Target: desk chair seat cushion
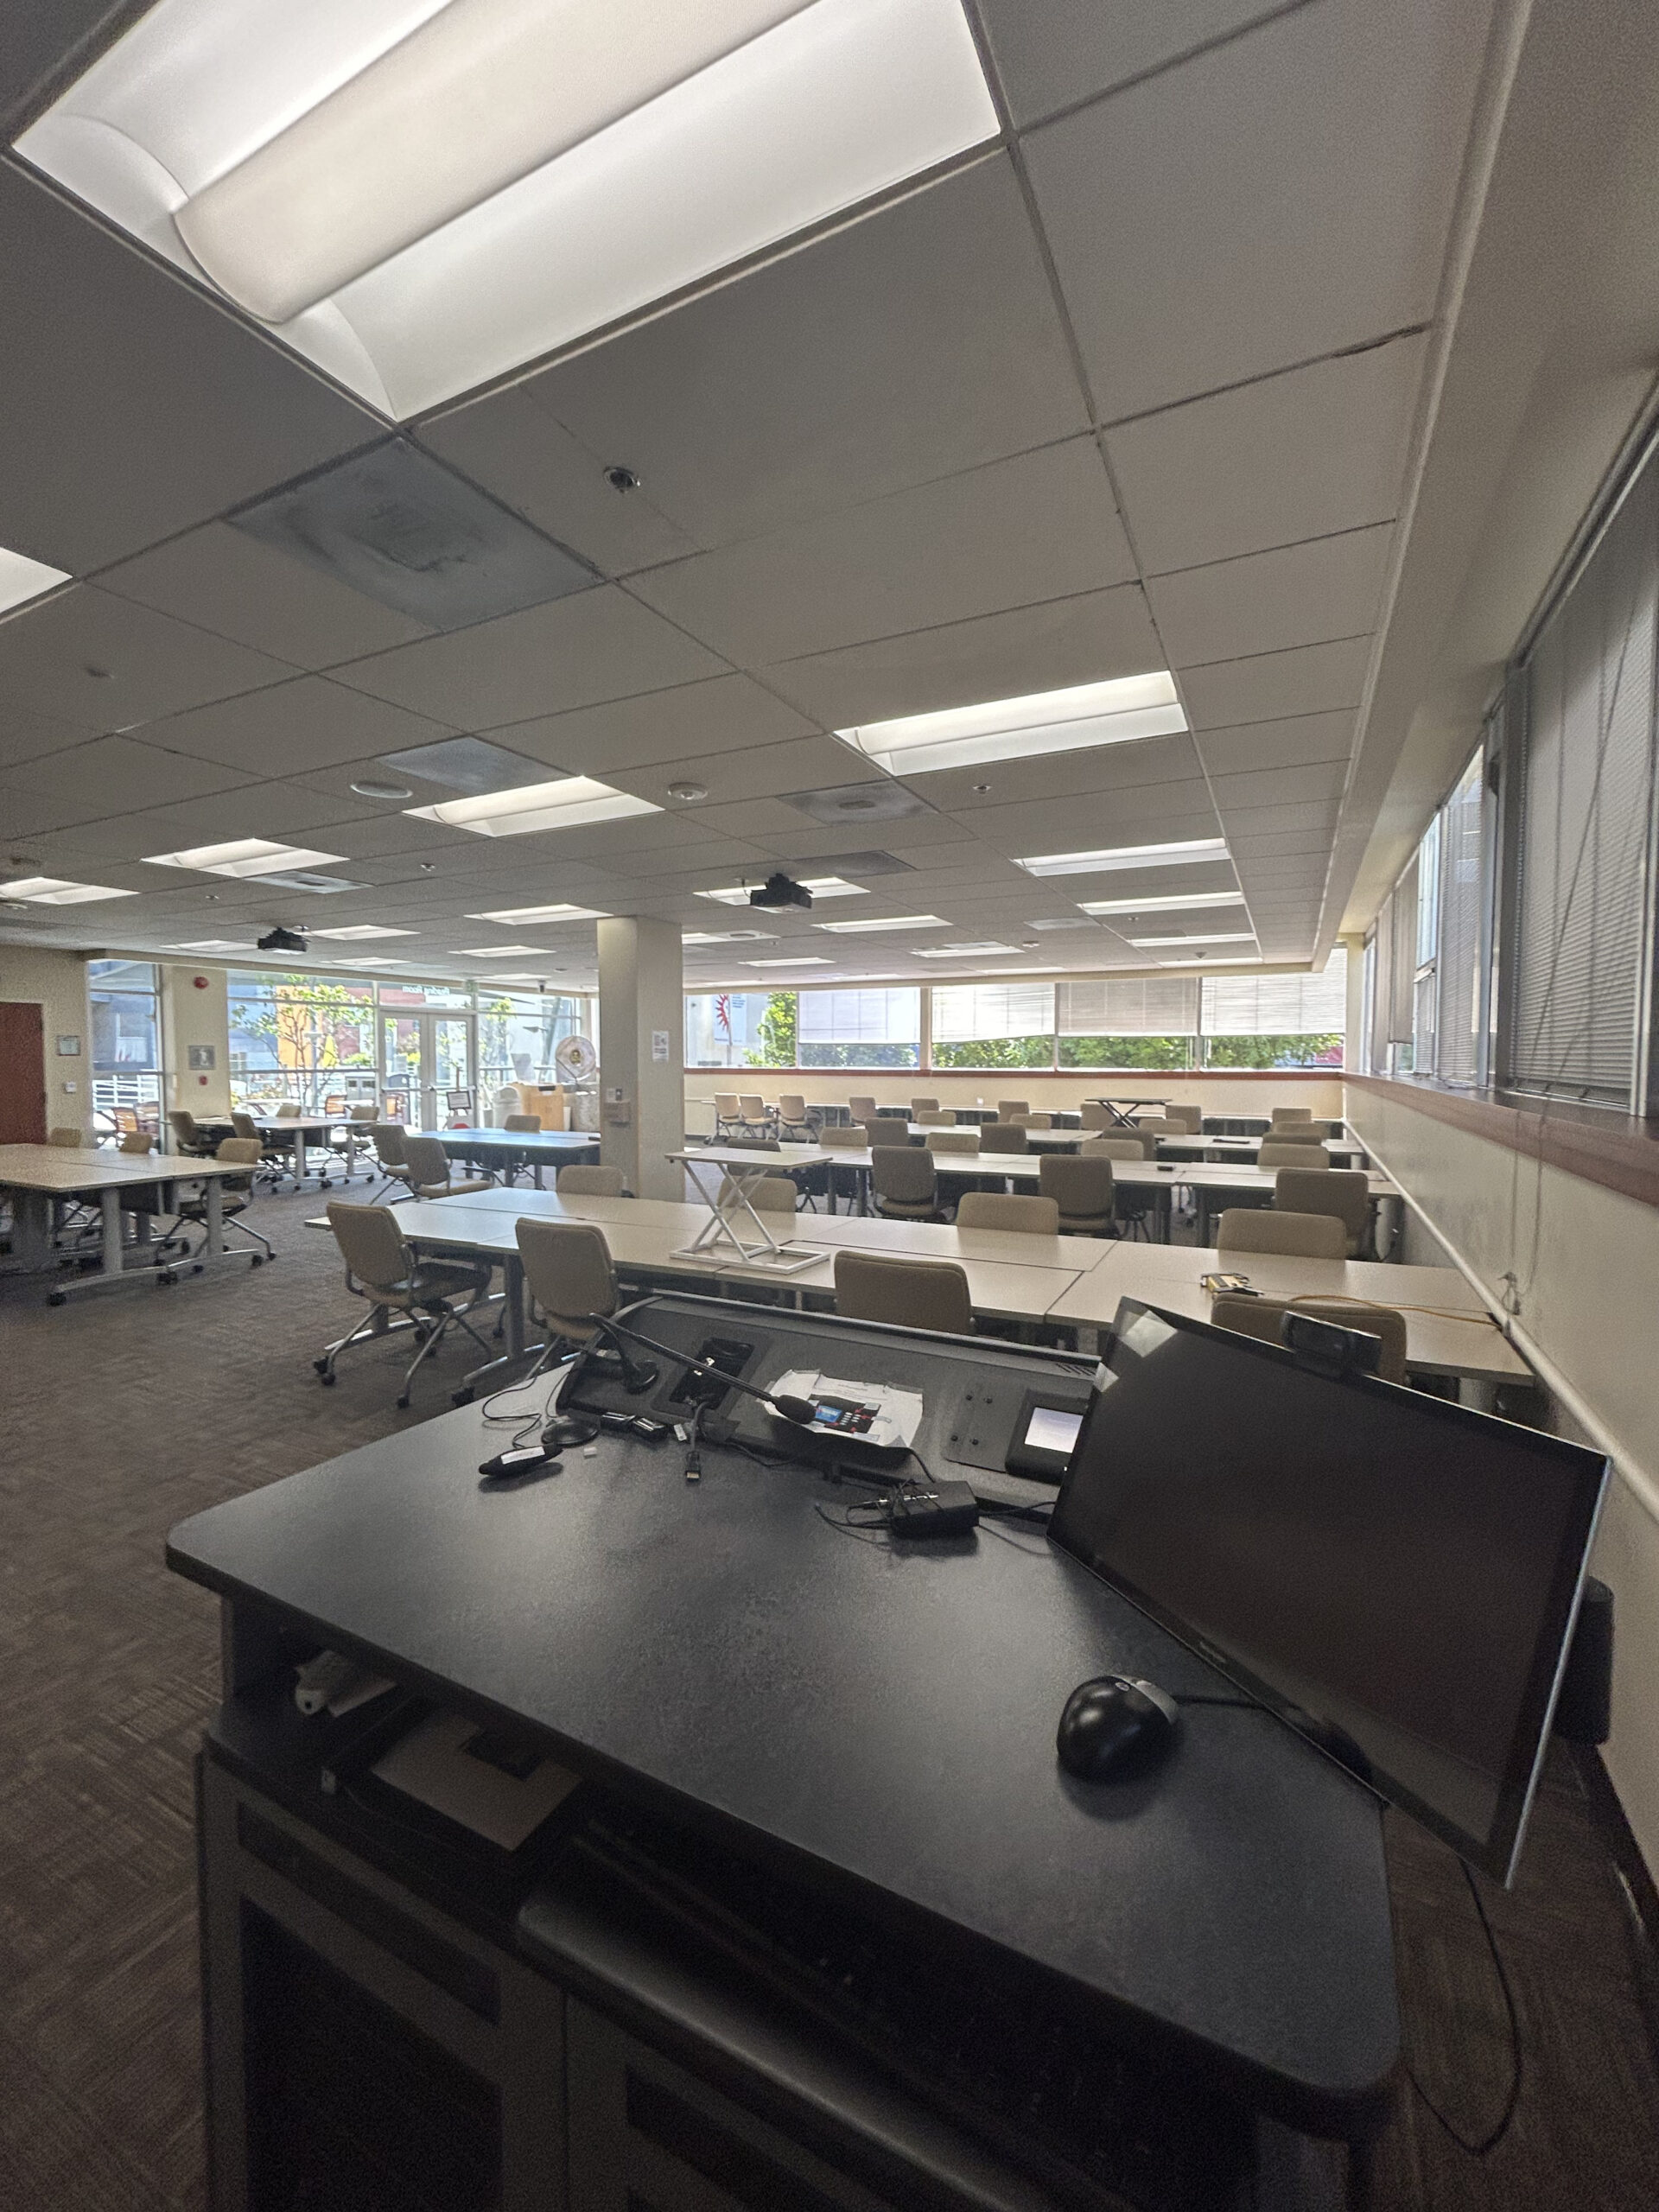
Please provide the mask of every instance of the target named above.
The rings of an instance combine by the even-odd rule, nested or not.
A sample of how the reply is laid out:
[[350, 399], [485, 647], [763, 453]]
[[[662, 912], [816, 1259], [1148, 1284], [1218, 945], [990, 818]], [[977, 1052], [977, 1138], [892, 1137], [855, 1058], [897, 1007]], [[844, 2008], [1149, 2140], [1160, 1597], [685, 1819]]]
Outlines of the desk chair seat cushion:
[[1347, 1256], [1348, 1237], [1343, 1221], [1335, 1215], [1260, 1209], [1230, 1208], [1221, 1214], [1217, 1230], [1217, 1249], [1223, 1253], [1276, 1253], [1304, 1257], [1342, 1260]]
[[883, 1145], [872, 1151], [871, 1185], [880, 1212], [891, 1218], [927, 1220], [938, 1218], [937, 1173], [932, 1156], [925, 1148], [911, 1147], [907, 1142], [899, 1146]]
[[834, 1268], [837, 1313], [849, 1318], [957, 1335], [972, 1334], [973, 1316], [966, 1273], [957, 1262], [919, 1260], [838, 1249]]
[[1332, 1215], [1342, 1223], [1346, 1235], [1348, 1257], [1357, 1255], [1365, 1240], [1370, 1224], [1370, 1180], [1363, 1171], [1332, 1169], [1328, 1164], [1320, 1171], [1281, 1166], [1275, 1176], [1274, 1208], [1281, 1211]]
[[1051, 1236], [1059, 1234], [1059, 1207], [1054, 1198], [1033, 1194], [1009, 1194], [969, 1191], [963, 1195], [956, 1211], [958, 1228]]
[[529, 1289], [556, 1336], [584, 1344], [597, 1332], [588, 1315], [614, 1313], [618, 1302], [616, 1276], [608, 1244], [600, 1226], [590, 1223], [521, 1217], [515, 1224], [515, 1235]]
[[1275, 1343], [1282, 1342], [1281, 1324], [1286, 1312], [1294, 1310], [1379, 1338], [1378, 1374], [1385, 1382], [1406, 1383], [1408, 1331], [1405, 1316], [1395, 1307], [1335, 1296], [1299, 1295], [1291, 1299], [1219, 1293], [1212, 1301], [1211, 1320], [1216, 1325]]
[[572, 1163], [558, 1169], [555, 1179], [556, 1191], [569, 1195], [612, 1197], [629, 1197], [624, 1172], [618, 1167], [596, 1164]]
[[1079, 1154], [1045, 1154], [1039, 1164], [1039, 1192], [1056, 1203], [1060, 1232], [1104, 1235], [1111, 1226], [1115, 1205], [1115, 1178], [1110, 1157], [1088, 1157]]

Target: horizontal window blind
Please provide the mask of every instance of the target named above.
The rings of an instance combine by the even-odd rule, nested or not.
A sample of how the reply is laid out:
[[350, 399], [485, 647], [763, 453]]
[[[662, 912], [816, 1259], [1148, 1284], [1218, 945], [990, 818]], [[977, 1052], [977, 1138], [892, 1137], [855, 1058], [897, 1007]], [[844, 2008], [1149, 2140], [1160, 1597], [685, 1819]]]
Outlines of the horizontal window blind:
[[798, 1000], [798, 1038], [802, 1044], [880, 1043], [918, 1043], [920, 1033], [919, 989], [899, 988], [802, 991]]
[[1518, 747], [1521, 783], [1513, 941], [1513, 1001], [1506, 1058], [1513, 1087], [1629, 1109], [1637, 1100], [1653, 760], [1656, 538], [1659, 479], [1651, 465], [1643, 473], [1533, 645], [1524, 667], [1524, 723]]
[[932, 997], [932, 1035], [936, 1041], [949, 1043], [1052, 1033], [1054, 1018], [1054, 992], [1052, 984], [1007, 982], [935, 987]]
[[1418, 863], [1415, 856], [1395, 888], [1390, 908], [1389, 1000], [1386, 1039], [1394, 1044], [1411, 1044], [1414, 1034], [1415, 1005], [1414, 988], [1418, 937]]
[[1440, 916], [1439, 935], [1439, 1001], [1436, 1072], [1445, 1082], [1465, 1087], [1476, 1084], [1479, 1075], [1478, 1027], [1480, 1004], [1479, 972], [1483, 893], [1483, 823], [1484, 792], [1484, 751], [1477, 753], [1444, 807], [1440, 862]]
[[1369, 1065], [1372, 1073], [1383, 1074], [1389, 1071], [1389, 1025], [1392, 999], [1393, 898], [1384, 902], [1376, 918], [1372, 941], [1373, 972], [1370, 1014]]
[[1058, 988], [1058, 1030], [1062, 1036], [1183, 1036], [1197, 1033], [1199, 984], [1195, 977], [1149, 977], [1062, 982]]
[[1202, 979], [1202, 1028], [1206, 1035], [1301, 1035], [1343, 1033], [1346, 1020], [1346, 954], [1338, 948], [1319, 975], [1249, 977], [1218, 976]]

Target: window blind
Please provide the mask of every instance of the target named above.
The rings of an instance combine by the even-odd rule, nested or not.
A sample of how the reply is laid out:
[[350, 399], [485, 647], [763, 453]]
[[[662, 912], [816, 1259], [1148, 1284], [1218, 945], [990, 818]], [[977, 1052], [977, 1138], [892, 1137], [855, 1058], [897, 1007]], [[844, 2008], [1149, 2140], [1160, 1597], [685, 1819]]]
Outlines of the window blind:
[[803, 990], [798, 998], [798, 1039], [801, 1044], [895, 1043], [914, 1045], [919, 1040], [919, 990], [902, 988], [838, 990]]
[[1389, 1028], [1392, 996], [1393, 904], [1391, 896], [1379, 910], [1372, 940], [1373, 971], [1369, 1041], [1369, 1061], [1371, 1072], [1383, 1075], [1389, 1071]]
[[1198, 978], [1157, 976], [1063, 982], [1058, 987], [1058, 1033], [1068, 1036], [1178, 1036], [1195, 1034], [1198, 1027]]
[[1202, 1027], [1205, 1035], [1306, 1035], [1344, 1032], [1346, 1020], [1346, 953], [1339, 947], [1319, 975], [1248, 977], [1218, 976], [1202, 979]]
[[1011, 982], [935, 987], [932, 1000], [932, 1036], [937, 1042], [959, 1042], [1052, 1034], [1054, 1017], [1054, 993], [1052, 985]]
[[1659, 478], [1650, 465], [1639, 478], [1534, 644], [1526, 663], [1513, 950], [1514, 993], [1506, 1058], [1513, 1087], [1629, 1109], [1636, 1105], [1653, 771], [1656, 539]]
[[1480, 1005], [1479, 972], [1483, 891], [1483, 824], [1484, 791], [1484, 750], [1477, 753], [1444, 807], [1442, 821], [1439, 944], [1439, 1008], [1436, 1071], [1446, 1083], [1472, 1087], [1479, 1079], [1478, 1027]]
[[1396, 885], [1390, 902], [1389, 988], [1386, 1040], [1394, 1044], [1409, 1044], [1414, 1040], [1415, 1015], [1415, 978], [1418, 936], [1418, 862], [1415, 856]]

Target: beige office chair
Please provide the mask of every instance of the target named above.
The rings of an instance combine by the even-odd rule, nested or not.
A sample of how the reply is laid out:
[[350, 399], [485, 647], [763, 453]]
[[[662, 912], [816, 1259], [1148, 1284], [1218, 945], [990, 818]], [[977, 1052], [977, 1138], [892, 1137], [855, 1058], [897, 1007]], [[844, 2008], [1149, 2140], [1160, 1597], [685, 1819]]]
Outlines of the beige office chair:
[[861, 1122], [850, 1125], [824, 1128], [819, 1134], [818, 1142], [824, 1149], [862, 1150], [868, 1147], [868, 1133]]
[[963, 1195], [957, 1210], [957, 1227], [1048, 1236], [1058, 1235], [1060, 1224], [1058, 1203], [1052, 1197], [1021, 1194], [1012, 1195], [969, 1191]]
[[872, 1147], [910, 1145], [908, 1123], [896, 1116], [875, 1116], [868, 1118], [863, 1124], [868, 1141]]
[[548, 1331], [548, 1340], [525, 1381], [531, 1379], [560, 1350], [588, 1344], [600, 1332], [589, 1316], [614, 1314], [620, 1302], [613, 1262], [603, 1230], [594, 1224], [524, 1217], [515, 1223], [515, 1234], [527, 1286]]
[[176, 1151], [188, 1155], [201, 1157], [211, 1156], [215, 1149], [214, 1140], [199, 1127], [193, 1115], [187, 1109], [168, 1109], [167, 1118]]
[[517, 1134], [541, 1134], [542, 1120], [539, 1114], [521, 1112], [506, 1115], [502, 1124], [504, 1130]]
[[440, 1140], [434, 1135], [404, 1135], [404, 1148], [410, 1187], [416, 1198], [437, 1198], [466, 1195], [494, 1188], [489, 1178], [455, 1179], [453, 1164]]
[[885, 1217], [901, 1220], [936, 1221], [941, 1218], [935, 1164], [932, 1155], [925, 1148], [907, 1145], [879, 1147], [872, 1153], [871, 1185], [878, 1211]]
[[570, 1164], [557, 1169], [555, 1180], [556, 1192], [572, 1196], [631, 1197], [623, 1170], [614, 1166], [595, 1164]]
[[877, 1100], [872, 1096], [855, 1096], [849, 1099], [849, 1111], [854, 1121], [858, 1122], [875, 1118], [878, 1111]]
[[1140, 1117], [1135, 1125], [1137, 1131], [1154, 1140], [1167, 1138], [1179, 1140], [1189, 1139], [1192, 1134], [1185, 1121], [1162, 1116]]
[[1327, 1164], [1319, 1172], [1302, 1167], [1281, 1167], [1275, 1175], [1274, 1208], [1282, 1212], [1332, 1215], [1342, 1222], [1346, 1239], [1347, 1257], [1358, 1256], [1369, 1236], [1371, 1218], [1369, 1179], [1363, 1171], [1331, 1169]]
[[282, 1101], [276, 1107], [275, 1118], [281, 1120], [296, 1120], [303, 1118], [302, 1107], [297, 1101]]
[[1115, 1131], [1111, 1135], [1087, 1135], [1080, 1145], [1077, 1157], [1097, 1158], [1128, 1161], [1146, 1160], [1155, 1148], [1154, 1141], [1143, 1139], [1128, 1131]]
[[1196, 1135], [1203, 1133], [1204, 1110], [1200, 1104], [1181, 1103], [1166, 1103], [1164, 1119], [1183, 1123], [1189, 1134]]
[[835, 1254], [836, 1310], [843, 1317], [947, 1334], [967, 1335], [973, 1333], [973, 1314], [966, 1274], [957, 1262], [910, 1259], [841, 1249]]
[[370, 1137], [383, 1179], [380, 1191], [371, 1195], [377, 1199], [384, 1192], [399, 1185], [406, 1191], [412, 1189], [412, 1176], [406, 1153], [407, 1137], [402, 1126], [393, 1122], [377, 1122], [370, 1126]]
[[[246, 1165], [250, 1173], [245, 1177], [219, 1179], [223, 1228], [250, 1237], [263, 1247], [265, 1258], [275, 1258], [274, 1249], [265, 1235], [238, 1218], [251, 1204], [255, 1173], [261, 1157], [259, 1141], [232, 1136], [220, 1141], [213, 1156], [221, 1162], [240, 1162]], [[179, 1228], [200, 1227], [205, 1234], [207, 1220], [207, 1200], [206, 1189], [182, 1192], [176, 1205]], [[253, 1265], [262, 1263], [256, 1255]]]
[[451, 1301], [466, 1294], [469, 1312], [487, 1289], [491, 1270], [487, 1262], [416, 1261], [392, 1210], [378, 1205], [329, 1201], [326, 1212], [346, 1268], [348, 1288], [370, 1302], [370, 1313], [346, 1337], [329, 1347], [314, 1364], [323, 1385], [333, 1386], [340, 1353], [384, 1325], [395, 1311], [406, 1314], [413, 1325], [420, 1346], [406, 1371], [397, 1405], [409, 1406], [415, 1372], [443, 1340], [451, 1325], [459, 1325], [487, 1357], [491, 1348]]
[[1266, 1208], [1250, 1209], [1229, 1208], [1220, 1214], [1217, 1230], [1217, 1249], [1220, 1253], [1282, 1254], [1307, 1258], [1342, 1260], [1347, 1256], [1347, 1235], [1343, 1221], [1333, 1214], [1282, 1211]]
[[740, 1094], [740, 1105], [746, 1126], [754, 1134], [764, 1135], [774, 1132], [778, 1117], [775, 1111], [760, 1094]]
[[980, 1132], [982, 1154], [995, 1153], [1026, 1153], [1029, 1148], [1026, 1127], [1018, 1122], [1000, 1119], [995, 1122], [982, 1125]]
[[140, 1131], [126, 1131], [118, 1139], [118, 1150], [123, 1154], [138, 1156], [147, 1155], [153, 1150], [156, 1140], [150, 1133]]
[[1279, 1105], [1271, 1109], [1271, 1121], [1274, 1125], [1306, 1123], [1313, 1120], [1312, 1109], [1305, 1107]]
[[[795, 1184], [785, 1175], [767, 1175], [748, 1183], [744, 1193], [748, 1202], [757, 1211], [793, 1214], [797, 1210], [800, 1194]], [[722, 1177], [718, 1198], [722, 1206], [737, 1198], [739, 1186], [728, 1177]]]
[[1325, 1129], [1323, 1125], [1306, 1122], [1273, 1123], [1262, 1140], [1277, 1144], [1299, 1145], [1307, 1147], [1322, 1147], [1325, 1141]]
[[716, 1092], [714, 1096], [716, 1141], [723, 1141], [734, 1133], [743, 1134], [747, 1127], [738, 1094]]
[[779, 1094], [774, 1125], [780, 1137], [810, 1142], [817, 1133], [816, 1118], [802, 1094]]
[[1024, 1112], [1008, 1117], [1011, 1122], [1019, 1126], [1046, 1129], [1052, 1126], [1052, 1114], [1047, 1111], [1039, 1110]]
[[1016, 1116], [1029, 1113], [1029, 1101], [1023, 1099], [1010, 1099], [997, 1101], [996, 1111], [998, 1122], [1010, 1122]]
[[911, 1119], [920, 1122], [925, 1115], [940, 1111], [940, 1100], [936, 1096], [914, 1096], [911, 1101]]
[[1333, 1296], [1301, 1295], [1290, 1299], [1232, 1293], [1218, 1294], [1213, 1299], [1210, 1318], [1214, 1325], [1275, 1343], [1282, 1343], [1281, 1323], [1286, 1312], [1297, 1311], [1379, 1338], [1378, 1374], [1385, 1381], [1403, 1385], [1407, 1380], [1407, 1325], [1404, 1315], [1394, 1307]]
[[1113, 1233], [1115, 1215], [1115, 1178], [1110, 1158], [1086, 1157], [1080, 1152], [1076, 1154], [1045, 1154], [1039, 1164], [1039, 1190], [1044, 1198], [1053, 1200], [1058, 1208], [1058, 1229], [1063, 1233], [1103, 1236]]
[[1263, 1140], [1257, 1152], [1255, 1166], [1265, 1170], [1289, 1169], [1295, 1171], [1315, 1172], [1328, 1170], [1332, 1164], [1331, 1158], [1321, 1144], [1293, 1143], [1276, 1140]]
[[956, 1127], [955, 1112], [936, 1108], [925, 1108], [918, 1110], [912, 1107], [912, 1120], [918, 1126], [930, 1127]]
[[764, 1135], [740, 1135], [723, 1140], [726, 1148], [750, 1152], [777, 1154], [781, 1148], [779, 1141], [776, 1136]]
[[981, 1130], [976, 1128], [967, 1128], [929, 1126], [924, 1142], [927, 1150], [937, 1153], [957, 1153], [977, 1154], [981, 1148]]
[[80, 1149], [86, 1147], [86, 1141], [84, 1133], [79, 1128], [62, 1124], [48, 1130], [48, 1143], [55, 1147]]
[[1081, 1126], [1084, 1132], [1103, 1131], [1115, 1127], [1115, 1119], [1109, 1109], [1098, 1101], [1083, 1101], [1079, 1109]]
[[354, 1122], [373, 1122], [379, 1119], [380, 1109], [373, 1103], [353, 1103], [347, 1107], [347, 1118]]

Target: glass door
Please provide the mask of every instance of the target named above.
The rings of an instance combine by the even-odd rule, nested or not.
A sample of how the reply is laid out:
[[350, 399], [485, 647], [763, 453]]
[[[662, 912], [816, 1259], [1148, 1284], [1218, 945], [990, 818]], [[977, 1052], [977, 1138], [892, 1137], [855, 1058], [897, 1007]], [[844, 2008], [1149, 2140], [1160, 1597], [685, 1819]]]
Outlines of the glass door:
[[382, 1013], [382, 1083], [386, 1113], [412, 1128], [432, 1130], [473, 1121], [474, 1016], [427, 1012]]

